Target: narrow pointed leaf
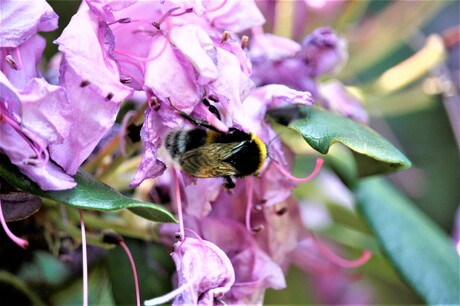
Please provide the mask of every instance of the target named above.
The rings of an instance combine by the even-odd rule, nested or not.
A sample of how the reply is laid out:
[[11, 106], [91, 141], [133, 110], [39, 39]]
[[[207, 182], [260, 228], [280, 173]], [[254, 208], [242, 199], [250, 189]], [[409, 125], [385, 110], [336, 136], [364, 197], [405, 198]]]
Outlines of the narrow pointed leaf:
[[158, 205], [132, 199], [124, 196], [114, 189], [96, 179], [86, 172], [80, 169], [74, 177], [77, 183], [76, 187], [70, 190], [56, 191], [43, 191], [38, 186], [19, 171], [9, 160], [5, 155], [0, 154], [0, 176], [10, 184], [19, 189], [46, 198], [77, 208], [95, 210], [110, 211], [124, 209], [129, 209], [133, 212], [147, 219], [158, 222], [176, 222], [175, 217], [165, 209]]
[[411, 167], [411, 163], [405, 155], [379, 134], [370, 128], [362, 124], [347, 118], [322, 110], [312, 107], [296, 107], [271, 110], [268, 114], [275, 120], [298, 132], [312, 148], [321, 153], [326, 154], [334, 143], [341, 143], [353, 151], [357, 163], [359, 176], [365, 176], [401, 170]]
[[460, 305], [460, 278], [459, 269], [460, 259], [451, 242], [439, 227], [414, 207], [412, 203], [383, 179], [373, 178], [364, 180], [358, 184], [356, 193], [359, 209], [380, 243], [385, 253], [406, 282], [415, 290], [426, 303], [433, 305]]

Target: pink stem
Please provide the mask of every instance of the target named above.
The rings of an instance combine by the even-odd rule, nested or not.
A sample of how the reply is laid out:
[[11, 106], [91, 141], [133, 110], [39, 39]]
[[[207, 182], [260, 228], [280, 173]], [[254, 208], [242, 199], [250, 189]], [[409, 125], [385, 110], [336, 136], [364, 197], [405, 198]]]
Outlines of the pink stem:
[[18, 237], [11, 232], [8, 227], [5, 219], [3, 213], [2, 208], [2, 204], [0, 199], [0, 221], [4, 230], [9, 238], [15, 243], [22, 248], [25, 249], [27, 248], [29, 244], [28, 241]]
[[182, 210], [182, 205], [181, 201], [180, 188], [179, 181], [177, 173], [175, 169], [172, 169], [173, 177], [175, 192], [175, 196], [178, 213], [179, 224], [180, 230], [180, 237], [181, 242], [184, 239], [185, 235], [184, 230], [184, 226]]
[[245, 218], [245, 222], [247, 230], [251, 232], [252, 231], [251, 224], [251, 212], [253, 204], [253, 181], [250, 177], [246, 179], [247, 201], [246, 213]]
[[229, 128], [220, 120], [213, 114], [212, 114], [206, 106], [202, 104], [199, 104], [199, 106], [206, 114], [206, 120], [207, 122], [218, 130], [222, 132], [227, 133], [229, 130]]
[[136, 294], [136, 298], [137, 306], [140, 306], [140, 293], [139, 289], [138, 278], [135, 263], [134, 261], [131, 253], [125, 242], [123, 240], [119, 243], [122, 248], [123, 248], [127, 255], [131, 264], [132, 269], [133, 271], [134, 279]]
[[318, 173], [320, 170], [324, 162], [325, 161], [321, 158], [317, 158], [316, 161], [315, 169], [314, 170], [308, 177], [304, 178], [298, 178], [293, 176], [280, 166], [277, 162], [273, 162], [272, 164], [284, 175], [291, 180], [295, 182], [307, 182], [314, 178]]
[[15, 48], [16, 58], [17, 56], [18, 62], [18, 70], [22, 69], [23, 67], [23, 63], [22, 56], [21, 56], [19, 48]]
[[83, 212], [81, 209], [79, 210], [80, 216], [81, 229], [82, 243], [82, 259], [83, 267], [82, 265], [83, 273], [83, 306], [88, 306], [88, 273], [87, 256], [87, 252], [86, 237], [84, 219]]
[[344, 259], [335, 254], [323, 244], [320, 241], [315, 235], [311, 236], [315, 245], [320, 252], [329, 260], [333, 263], [341, 267], [346, 268], [353, 268], [358, 267], [362, 265], [368, 261], [372, 257], [372, 253], [368, 250], [364, 250], [362, 254], [359, 258], [354, 260], [350, 260]]
[[216, 7], [211, 9], [207, 9], [207, 12], [211, 12], [216, 11], [222, 8], [226, 4], [228, 0], [223, 0], [220, 5], [219, 5]]

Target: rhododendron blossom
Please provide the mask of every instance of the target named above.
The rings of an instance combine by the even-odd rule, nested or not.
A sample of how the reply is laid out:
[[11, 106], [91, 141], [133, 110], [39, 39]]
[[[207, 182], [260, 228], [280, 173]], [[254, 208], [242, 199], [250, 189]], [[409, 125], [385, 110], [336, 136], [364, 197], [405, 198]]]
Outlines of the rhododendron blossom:
[[[148, 179], [154, 180], [147, 193], [177, 214], [180, 223], [158, 225], [156, 238], [174, 251], [170, 254], [176, 266], [176, 288], [166, 295], [146, 300], [144, 305], [156, 305], [172, 300], [174, 305], [194, 305], [231, 304], [262, 305], [267, 288], [278, 290], [286, 287], [285, 275], [292, 264], [305, 271], [332, 273], [339, 288], [342, 283], [342, 269], [359, 266], [371, 257], [367, 251], [356, 260], [344, 261], [332, 252], [302, 224], [298, 202], [292, 193], [297, 184], [314, 179], [324, 163], [319, 156], [313, 169], [302, 169], [307, 177], [299, 179], [291, 175], [296, 155], [281, 140], [267, 114], [272, 110], [292, 106], [310, 109], [316, 104], [350, 118], [366, 122], [368, 117], [358, 100], [349, 94], [341, 82], [322, 83], [319, 78], [336, 75], [348, 57], [345, 39], [328, 27], [317, 29], [300, 42], [262, 31], [265, 20], [255, 1], [228, 0], [216, 1], [135, 1], [85, 0], [55, 43], [61, 52], [52, 61], [48, 77], [57, 84], [48, 84], [37, 69], [45, 43], [35, 32], [56, 29], [57, 16], [41, 1], [35, 2], [36, 8], [8, 4], [1, 21], [9, 26], [2, 31], [0, 84], [1, 88], [0, 112], [1, 152], [43, 190], [72, 189], [76, 184], [73, 177], [89, 155], [99, 153], [97, 146], [108, 131], [116, 132], [123, 147], [102, 163], [110, 169], [113, 157], [135, 155], [137, 169], [129, 184], [130, 189], [148, 185]], [[165, 139], [174, 131], [196, 129], [197, 125], [224, 134], [233, 128], [255, 137], [264, 143], [267, 151], [256, 173], [245, 177], [216, 177], [196, 178], [179, 169], [165, 148]], [[122, 131], [112, 130], [123, 103], [135, 94], [143, 97], [133, 102], [135, 110], [127, 112], [119, 121]], [[130, 127], [143, 144], [130, 151], [124, 149], [131, 145], [125, 141]], [[13, 20], [18, 13], [34, 16], [27, 20]], [[80, 209], [82, 236], [86, 242], [83, 214]], [[136, 287], [138, 305], [140, 293]]]

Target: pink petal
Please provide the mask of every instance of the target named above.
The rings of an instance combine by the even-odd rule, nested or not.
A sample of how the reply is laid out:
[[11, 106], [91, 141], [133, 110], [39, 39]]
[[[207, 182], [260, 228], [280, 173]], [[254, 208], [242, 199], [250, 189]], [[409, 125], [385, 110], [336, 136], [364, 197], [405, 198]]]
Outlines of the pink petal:
[[54, 31], [57, 27], [58, 17], [49, 4], [43, 0], [35, 0], [33, 1], [2, 1], [0, 19], [0, 34], [1, 40], [0, 47], [10, 47], [14, 48], [19, 46], [39, 31]]
[[170, 43], [180, 50], [192, 65], [198, 74], [197, 83], [203, 85], [213, 81], [218, 77], [218, 72], [215, 64], [209, 54], [215, 53], [215, 48], [212, 41], [206, 32], [196, 25], [191, 24], [178, 27], [174, 27], [170, 33]]

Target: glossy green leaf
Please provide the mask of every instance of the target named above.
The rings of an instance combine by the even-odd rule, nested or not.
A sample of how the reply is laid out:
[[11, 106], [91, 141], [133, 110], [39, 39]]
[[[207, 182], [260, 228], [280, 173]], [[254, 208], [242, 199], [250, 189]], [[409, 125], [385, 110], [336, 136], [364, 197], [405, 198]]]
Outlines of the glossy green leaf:
[[459, 257], [448, 237], [440, 229], [437, 225], [415, 208], [413, 204], [386, 181], [378, 178], [364, 180], [358, 184], [356, 192], [359, 209], [373, 231], [385, 253], [406, 282], [429, 304], [436, 305], [442, 304], [459, 305], [460, 301]]
[[273, 110], [269, 112], [270, 116], [279, 122], [298, 132], [312, 148], [321, 153], [326, 154], [334, 143], [341, 143], [352, 150], [358, 163], [358, 175], [363, 176], [372, 175], [406, 169], [410, 167], [411, 163], [405, 155], [403, 154], [388, 141], [372, 129], [364, 125], [350, 119], [339, 116], [330, 112], [311, 107], [296, 107], [294, 108], [286, 108]]
[[96, 179], [86, 172], [80, 169], [74, 177], [77, 183], [76, 187], [70, 190], [56, 191], [43, 191], [33, 182], [20, 172], [15, 166], [11, 164], [6, 156], [0, 154], [0, 176], [6, 181], [17, 188], [45, 198], [77, 208], [95, 210], [110, 211], [124, 209], [126, 208], [139, 215], [147, 219], [158, 222], [176, 222], [175, 217], [165, 209], [155, 204], [135, 200], [124, 196], [114, 189]]

